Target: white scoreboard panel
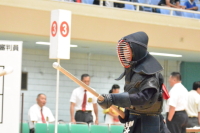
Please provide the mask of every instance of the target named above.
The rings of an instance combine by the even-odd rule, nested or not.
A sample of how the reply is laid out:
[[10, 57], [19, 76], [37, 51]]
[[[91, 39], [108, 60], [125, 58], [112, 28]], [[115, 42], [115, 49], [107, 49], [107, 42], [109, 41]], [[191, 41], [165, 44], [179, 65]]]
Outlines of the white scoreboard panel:
[[22, 53], [22, 42], [20, 41], [6, 41], [0, 40], [0, 71], [5, 68], [9, 67], [13, 67], [13, 72], [9, 74], [0, 77], [0, 132], [3, 133], [19, 133], [20, 131], [20, 101], [21, 81], [21, 73]]
[[[4, 85], [3, 82], [4, 84], [3, 78], [4, 80], [4, 76], [1, 76], [0, 79], [0, 125], [2, 123], [3, 117], [3, 91]], [[1, 72], [4, 68], [4, 66], [0, 66], [0, 70]]]

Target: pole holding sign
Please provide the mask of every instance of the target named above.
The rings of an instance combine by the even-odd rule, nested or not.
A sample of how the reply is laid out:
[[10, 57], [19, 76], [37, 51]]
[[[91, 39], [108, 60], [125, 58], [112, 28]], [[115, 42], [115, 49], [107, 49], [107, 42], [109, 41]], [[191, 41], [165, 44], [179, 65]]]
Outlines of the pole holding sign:
[[70, 46], [71, 28], [71, 11], [63, 10], [62, 10], [58, 9], [60, 10], [55, 10], [51, 11], [51, 15], [50, 40], [50, 51], [49, 58], [52, 59], [70, 59]]
[[[57, 59], [57, 62], [60, 63], [60, 59], [70, 59], [70, 46], [71, 28], [71, 11], [63, 10], [57, 9], [59, 10], [53, 10], [51, 11], [51, 15], [50, 34], [50, 43], [49, 58], [52, 59]], [[57, 70], [57, 74], [56, 93], [56, 100], [55, 119], [55, 133], [57, 133], [58, 117], [58, 109], [59, 91], [59, 70]]]

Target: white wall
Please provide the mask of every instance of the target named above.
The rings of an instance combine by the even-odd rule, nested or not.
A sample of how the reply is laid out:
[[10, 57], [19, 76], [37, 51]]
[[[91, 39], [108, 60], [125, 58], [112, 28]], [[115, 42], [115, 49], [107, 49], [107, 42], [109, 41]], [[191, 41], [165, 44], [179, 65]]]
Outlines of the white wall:
[[[23, 92], [25, 96], [24, 101], [24, 120], [28, 120], [28, 109], [36, 102], [36, 98], [37, 94], [41, 93], [45, 93], [47, 96], [47, 102], [46, 106], [50, 108], [54, 115], [55, 111], [56, 75], [56, 70], [51, 65], [57, 60], [49, 60], [49, 52], [46, 50], [23, 49], [22, 71], [28, 72], [28, 90]], [[121, 88], [121, 92], [123, 91], [124, 79], [120, 81], [113, 80], [118, 77], [123, 71], [123, 69], [118, 60], [117, 56], [101, 55], [96, 55], [92, 54], [90, 57], [88, 54], [78, 53], [71, 53], [71, 57], [70, 60], [61, 60], [61, 65], [70, 72], [74, 75], [80, 79], [80, 76], [84, 73], [88, 73], [92, 77], [90, 86], [94, 88], [97, 92], [101, 93], [108, 93], [108, 92], [113, 84], [119, 84]], [[69, 103], [69, 99], [71, 95], [72, 90], [78, 86], [64, 75], [60, 73], [60, 86], [59, 115], [59, 119], [70, 122]], [[167, 69], [161, 73], [165, 75], [163, 76], [167, 78], [172, 71], [178, 71], [179, 69], [178, 63], [175, 61], [162, 61], [161, 59], [160, 63], [167, 68]], [[99, 121], [103, 123], [103, 115], [102, 110], [99, 106]]]

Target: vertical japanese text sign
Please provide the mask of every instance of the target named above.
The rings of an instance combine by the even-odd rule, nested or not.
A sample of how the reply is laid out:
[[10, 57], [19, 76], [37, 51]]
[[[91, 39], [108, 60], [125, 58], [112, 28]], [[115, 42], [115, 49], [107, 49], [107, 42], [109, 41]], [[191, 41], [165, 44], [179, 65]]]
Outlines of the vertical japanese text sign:
[[0, 132], [3, 133], [19, 133], [20, 117], [20, 103], [21, 83], [21, 76], [22, 56], [22, 41], [8, 41], [0, 40], [0, 70], [1, 70], [5, 69], [8, 65], [14, 69], [12, 73], [7, 75], [3, 76], [0, 77]]
[[71, 11], [63, 10], [57, 9], [59, 10], [52, 10], [51, 12], [51, 16], [50, 33], [50, 43], [49, 58], [52, 59], [70, 59], [70, 46], [71, 28]]

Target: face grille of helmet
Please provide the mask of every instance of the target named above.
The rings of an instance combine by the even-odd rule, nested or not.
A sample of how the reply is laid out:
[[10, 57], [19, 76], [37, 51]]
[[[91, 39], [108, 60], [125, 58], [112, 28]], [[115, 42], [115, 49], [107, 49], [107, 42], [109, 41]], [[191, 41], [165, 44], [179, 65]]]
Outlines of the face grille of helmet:
[[132, 51], [130, 47], [129, 43], [126, 42], [122, 40], [118, 43], [117, 47], [117, 51], [118, 57], [120, 62], [123, 67], [128, 68], [130, 67], [130, 61], [131, 63], [132, 59], [133, 54], [132, 56]]

